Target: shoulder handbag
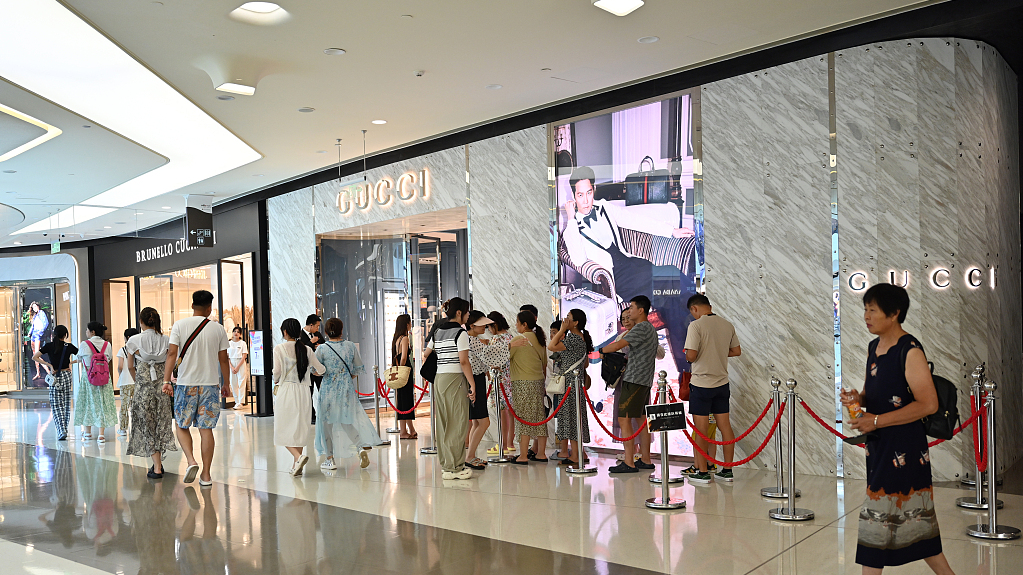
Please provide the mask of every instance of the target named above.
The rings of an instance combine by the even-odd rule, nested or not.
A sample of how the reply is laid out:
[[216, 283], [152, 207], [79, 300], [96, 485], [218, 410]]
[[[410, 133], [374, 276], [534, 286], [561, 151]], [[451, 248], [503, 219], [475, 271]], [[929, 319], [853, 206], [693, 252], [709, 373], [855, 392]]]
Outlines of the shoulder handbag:
[[[64, 342], [63, 349], [58, 365], [54, 366], [55, 372], [59, 372], [63, 363], [68, 348], [68, 344]], [[56, 378], [55, 373], [49, 373], [44, 377], [45, 383], [49, 386], [53, 386], [56, 382]]]
[[178, 370], [187, 351], [191, 344], [201, 331], [210, 321], [208, 318], [204, 318], [183, 345], [174, 366], [172, 373], [175, 379], [178, 377]]
[[550, 379], [546, 387], [546, 392], [557, 395], [563, 395], [566, 390], [566, 384], [567, 374], [580, 366], [586, 357], [585, 354], [583, 357], [570, 367], [559, 374]]
[[[626, 192], [626, 206], [647, 204], [666, 203], [670, 202], [670, 181], [672, 177], [667, 169], [655, 170], [654, 161], [650, 156], [645, 156], [641, 162], [639, 172], [628, 175], [625, 180]], [[648, 161], [650, 170], [643, 169]]]
[[397, 358], [392, 358], [392, 366], [384, 371], [383, 378], [385, 384], [388, 388], [397, 390], [403, 388], [408, 382], [412, 371], [410, 367], [402, 365], [398, 365]]

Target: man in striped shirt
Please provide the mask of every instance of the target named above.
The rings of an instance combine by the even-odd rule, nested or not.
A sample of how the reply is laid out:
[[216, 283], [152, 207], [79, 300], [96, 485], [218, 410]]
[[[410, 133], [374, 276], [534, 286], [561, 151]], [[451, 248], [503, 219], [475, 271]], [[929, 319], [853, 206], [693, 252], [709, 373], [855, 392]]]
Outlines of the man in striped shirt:
[[446, 310], [447, 321], [438, 326], [432, 339], [427, 343], [424, 358], [431, 353], [437, 353], [437, 373], [433, 389], [433, 415], [436, 419], [436, 443], [444, 480], [460, 479], [464, 480], [472, 478], [472, 470], [465, 466], [465, 440], [468, 432], [469, 402], [476, 400], [469, 354], [469, 337], [462, 325], [469, 314], [469, 304], [465, 299], [455, 297], [449, 301]]

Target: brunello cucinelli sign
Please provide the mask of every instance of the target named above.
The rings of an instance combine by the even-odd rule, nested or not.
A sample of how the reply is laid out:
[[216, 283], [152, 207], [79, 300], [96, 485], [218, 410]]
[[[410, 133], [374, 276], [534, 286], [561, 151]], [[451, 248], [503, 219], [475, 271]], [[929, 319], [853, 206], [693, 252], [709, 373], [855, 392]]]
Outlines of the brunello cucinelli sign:
[[[983, 268], [976, 266], [968, 266], [963, 270], [956, 270], [954, 265], [945, 266], [938, 265], [933, 267], [928, 266], [918, 274], [907, 270], [890, 270], [885, 274], [878, 276], [881, 281], [904, 287], [908, 290], [919, 282], [932, 289], [941, 290], [951, 287], [957, 282], [972, 290], [986, 286], [993, 290], [997, 286], [996, 267]], [[861, 292], [871, 287], [868, 272], [864, 271], [853, 271], [848, 273], [847, 282], [848, 288], [855, 292]]]
[[397, 201], [408, 203], [428, 200], [430, 196], [430, 175], [427, 167], [415, 172], [410, 171], [404, 173], [396, 179], [385, 176], [375, 182], [366, 181], [347, 185], [342, 187], [337, 196], [337, 207], [340, 213], [351, 216], [357, 209], [364, 212], [375, 206], [385, 208]]
[[[176, 240], [139, 250], [135, 250], [136, 258], [136, 263], [155, 261], [164, 258], [194, 250], [202, 249], [199, 247], [190, 247], [186, 238]], [[213, 244], [216, 245], [216, 233], [214, 230], [213, 235]]]

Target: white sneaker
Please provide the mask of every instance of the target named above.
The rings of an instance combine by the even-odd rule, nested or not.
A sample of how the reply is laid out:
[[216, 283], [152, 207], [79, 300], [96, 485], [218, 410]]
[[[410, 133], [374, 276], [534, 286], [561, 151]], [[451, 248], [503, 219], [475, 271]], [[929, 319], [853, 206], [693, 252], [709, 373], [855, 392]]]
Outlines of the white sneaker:
[[298, 461], [294, 465], [290, 473], [293, 476], [301, 476], [303, 472], [303, 468], [308, 461], [308, 455], [302, 455]]
[[471, 468], [465, 467], [462, 471], [452, 474], [454, 479], [463, 480], [467, 480], [472, 478], [473, 474]]
[[336, 470], [337, 466], [333, 458], [328, 458], [320, 466], [322, 470]]
[[446, 471], [442, 473], [442, 480], [451, 480], [455, 479], [455, 475], [457, 475], [453, 472], [448, 472]]

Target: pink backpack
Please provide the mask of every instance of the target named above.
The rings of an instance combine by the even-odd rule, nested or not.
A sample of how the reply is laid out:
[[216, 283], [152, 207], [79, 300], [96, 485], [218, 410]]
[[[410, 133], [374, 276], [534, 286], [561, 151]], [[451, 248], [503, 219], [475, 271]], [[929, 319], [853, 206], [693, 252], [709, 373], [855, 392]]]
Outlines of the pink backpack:
[[109, 364], [106, 359], [105, 352], [109, 342], [104, 342], [101, 350], [97, 350], [91, 341], [86, 340], [93, 353], [92, 359], [86, 373], [87, 379], [89, 383], [95, 386], [103, 386], [111, 382], [110, 376]]

